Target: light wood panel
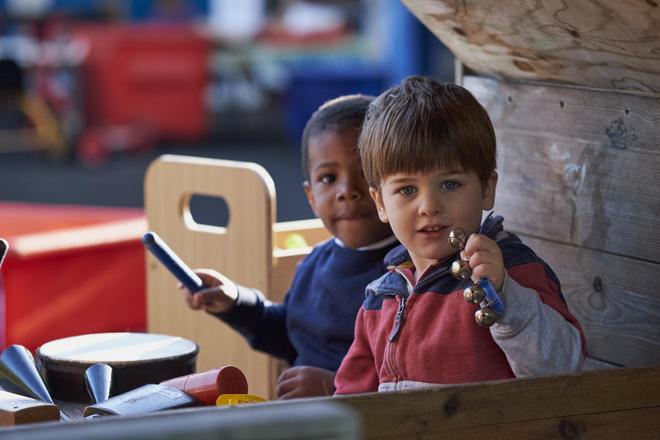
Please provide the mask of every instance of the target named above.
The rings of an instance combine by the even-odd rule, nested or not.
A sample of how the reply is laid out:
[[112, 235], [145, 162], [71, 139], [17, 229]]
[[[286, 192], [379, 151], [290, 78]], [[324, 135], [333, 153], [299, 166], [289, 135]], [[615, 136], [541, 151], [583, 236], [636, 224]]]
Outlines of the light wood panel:
[[476, 77], [466, 77], [465, 84], [487, 109], [495, 127], [498, 143], [498, 168], [500, 174], [495, 209], [505, 216], [507, 228], [530, 235], [660, 263], [660, 169], [660, 99], [616, 93], [606, 93], [582, 89], [504, 82]]
[[366, 394], [353, 396], [341, 396], [333, 398], [356, 409], [361, 416], [364, 424], [365, 439], [401, 439], [405, 438], [426, 439], [448, 438], [457, 439], [492, 438], [596, 438], [601, 439], [618, 438], [656, 438], [660, 414], [660, 366], [655, 368], [602, 370], [575, 375], [545, 377], [461, 385], [431, 390], [407, 392]]
[[[272, 180], [266, 171], [257, 164], [169, 155], [161, 157], [152, 163], [145, 179], [145, 207], [149, 228], [155, 231], [193, 268], [205, 267], [219, 270], [238, 283], [261, 290], [272, 301], [281, 302], [288, 290], [298, 262], [310, 253], [312, 246], [331, 237], [319, 219], [275, 223], [275, 192]], [[148, 255], [147, 263], [148, 331], [187, 337], [199, 344], [198, 370], [201, 371], [232, 363], [246, 373], [251, 393], [267, 397], [274, 397], [275, 382], [281, 370], [286, 367], [284, 363], [253, 351], [241, 336], [215, 318], [202, 312], [195, 312], [188, 309], [174, 279], [155, 259]], [[188, 202], [193, 194], [222, 197], [229, 208], [229, 222], [225, 229], [195, 224], [189, 213]], [[284, 249], [286, 238], [292, 234], [301, 235], [309, 246], [300, 248]]]
[[657, 0], [622, 1], [618, 0], [567, 0], [563, 1], [475, 0], [401, 0], [467, 67], [478, 73], [508, 78], [556, 81], [608, 89], [653, 93], [660, 93], [660, 6]]
[[312, 244], [321, 242], [329, 238], [330, 234], [325, 228], [321, 220], [317, 218], [301, 220], [274, 223], [273, 228], [275, 247], [282, 249], [286, 248], [285, 240], [292, 234], [298, 234], [305, 240], [307, 244]]
[[660, 272], [660, 264], [646, 262], [521, 235], [521, 239], [527, 244], [553, 268], [561, 282], [563, 292], [572, 313], [579, 319], [586, 336], [589, 355], [599, 360], [618, 365], [629, 366], [643, 366], [660, 365], [660, 294], [658, 290], [658, 276]]
[[[274, 187], [272, 180], [265, 170], [258, 165], [219, 160], [174, 156], [162, 156], [150, 165], [145, 178], [145, 207], [149, 228], [157, 232], [184, 261], [194, 268], [206, 267], [219, 270], [238, 283], [268, 292], [272, 265], [272, 226], [275, 218]], [[230, 364], [236, 365], [245, 373], [252, 393], [264, 396], [270, 396], [271, 368], [267, 357], [252, 350], [238, 333], [206, 313], [188, 309], [174, 279], [152, 256], [148, 254], [147, 265], [148, 305], [148, 328], [150, 332], [177, 335], [193, 340], [200, 346], [197, 368], [202, 371]], [[222, 197], [229, 208], [229, 222], [226, 229], [195, 225], [189, 213], [188, 202], [193, 194]]]

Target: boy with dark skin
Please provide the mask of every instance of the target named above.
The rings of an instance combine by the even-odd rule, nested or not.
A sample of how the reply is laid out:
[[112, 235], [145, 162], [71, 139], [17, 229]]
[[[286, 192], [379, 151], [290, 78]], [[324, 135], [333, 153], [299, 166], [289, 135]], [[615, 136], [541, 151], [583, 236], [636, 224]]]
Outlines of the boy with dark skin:
[[382, 261], [385, 255], [396, 243], [389, 226], [380, 221], [374, 204], [369, 195], [357, 148], [357, 142], [364, 116], [371, 97], [353, 95], [337, 98], [321, 106], [310, 119], [303, 134], [302, 159], [305, 180], [303, 185], [310, 207], [334, 238], [317, 246], [298, 266], [290, 289], [283, 304], [272, 304], [258, 291], [238, 285], [220, 273], [206, 269], [196, 271], [206, 288], [193, 294], [186, 290], [186, 299], [189, 307], [215, 315], [241, 333], [254, 348], [286, 360], [293, 366], [279, 376], [276, 395], [282, 399], [333, 394], [335, 372], [352, 341], [355, 317], [362, 301], [364, 289], [368, 282], [386, 271]]

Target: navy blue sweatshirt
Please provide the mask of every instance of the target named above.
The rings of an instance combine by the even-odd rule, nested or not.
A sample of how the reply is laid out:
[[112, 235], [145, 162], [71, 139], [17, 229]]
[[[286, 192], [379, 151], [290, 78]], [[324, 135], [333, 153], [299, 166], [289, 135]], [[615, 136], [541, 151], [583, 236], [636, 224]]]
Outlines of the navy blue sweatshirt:
[[237, 303], [229, 312], [215, 315], [242, 334], [253, 348], [286, 360], [293, 366], [308, 365], [336, 371], [353, 340], [356, 315], [364, 299], [365, 286], [386, 272], [383, 260], [388, 251], [399, 243], [395, 242], [377, 250], [358, 250], [342, 247], [331, 239], [317, 246], [298, 266], [290, 289], [287, 293], [283, 304], [270, 303], [258, 290], [239, 286]]

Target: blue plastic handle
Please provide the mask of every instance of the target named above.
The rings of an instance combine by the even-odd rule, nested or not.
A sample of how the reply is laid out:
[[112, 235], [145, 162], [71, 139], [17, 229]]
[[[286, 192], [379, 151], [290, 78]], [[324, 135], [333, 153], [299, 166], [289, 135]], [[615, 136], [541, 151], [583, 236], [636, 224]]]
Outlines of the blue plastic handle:
[[486, 299], [493, 311], [501, 315], [504, 311], [504, 304], [491, 282], [488, 278], [481, 278], [478, 283], [483, 290], [485, 294]]
[[203, 282], [176, 254], [155, 232], [149, 231], [143, 235], [142, 242], [149, 251], [190, 291], [194, 293], [203, 288]]
[[[504, 311], [504, 304], [491, 282], [488, 278], [481, 278], [478, 283], [479, 285], [484, 291], [487, 301], [494, 312], [501, 315]], [[491, 211], [481, 225], [479, 230], [479, 234], [485, 234], [484, 228], [488, 225], [496, 224], [495, 226], [501, 225], [502, 219], [498, 216], [494, 216], [494, 212]], [[494, 234], [498, 230], [495, 230]]]

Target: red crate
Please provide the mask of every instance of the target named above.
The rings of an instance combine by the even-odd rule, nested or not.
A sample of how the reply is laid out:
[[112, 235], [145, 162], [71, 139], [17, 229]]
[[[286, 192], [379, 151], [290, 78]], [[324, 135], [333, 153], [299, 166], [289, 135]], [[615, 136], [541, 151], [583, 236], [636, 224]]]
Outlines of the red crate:
[[100, 25], [78, 25], [72, 32], [74, 39], [87, 47], [89, 52], [82, 66], [85, 113], [88, 128], [112, 126], [144, 126], [146, 130], [153, 131], [158, 138], [172, 140], [195, 140], [208, 134], [208, 111], [205, 97], [210, 78], [209, 63], [210, 43], [189, 26], [181, 25], [146, 25], [134, 24]]
[[0, 271], [0, 306], [5, 317], [1, 319], [2, 347], [12, 344], [20, 344], [33, 349], [48, 341], [64, 337], [88, 333], [126, 331], [144, 331], [146, 327], [145, 255], [140, 239], [147, 226], [141, 209], [96, 208], [71, 206], [1, 203], [0, 208], [0, 235], [9, 241], [9, 252]]

